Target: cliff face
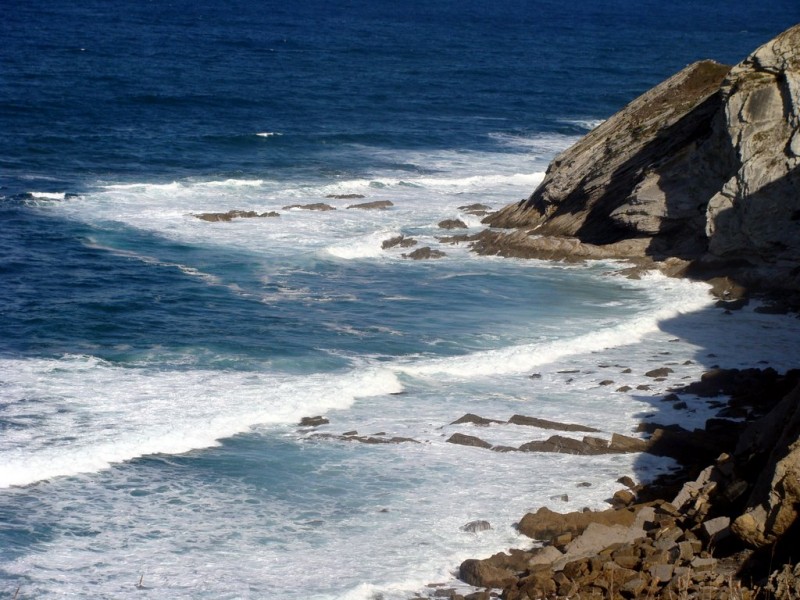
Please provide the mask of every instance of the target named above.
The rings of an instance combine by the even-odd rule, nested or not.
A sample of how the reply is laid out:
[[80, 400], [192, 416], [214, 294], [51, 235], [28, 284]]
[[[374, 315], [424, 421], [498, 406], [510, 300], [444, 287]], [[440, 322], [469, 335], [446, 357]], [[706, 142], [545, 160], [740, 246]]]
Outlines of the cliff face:
[[733, 69], [708, 60], [692, 64], [629, 104], [554, 160], [541, 184], [529, 198], [489, 216], [483, 222], [497, 228], [525, 228], [510, 236], [493, 233], [478, 243], [478, 251], [515, 254], [514, 248], [526, 247], [534, 255], [542, 237], [570, 238], [592, 249], [577, 253], [592, 256], [646, 256], [659, 260], [674, 256], [701, 265], [732, 269], [745, 281], [767, 286], [780, 273], [781, 285], [800, 290], [800, 279], [795, 269], [800, 258], [800, 24], [767, 43]]

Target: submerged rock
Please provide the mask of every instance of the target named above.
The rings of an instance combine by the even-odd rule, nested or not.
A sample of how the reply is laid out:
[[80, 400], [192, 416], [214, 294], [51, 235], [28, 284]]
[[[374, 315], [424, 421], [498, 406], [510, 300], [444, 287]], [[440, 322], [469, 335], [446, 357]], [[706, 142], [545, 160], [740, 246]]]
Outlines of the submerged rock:
[[326, 211], [337, 210], [333, 206], [323, 203], [312, 203], [302, 205], [298, 204], [285, 206], [282, 208], [285, 210], [298, 209], [316, 211]]
[[475, 520], [463, 525], [460, 529], [466, 532], [476, 533], [482, 531], [490, 530], [492, 529], [491, 525], [488, 521], [484, 520]]

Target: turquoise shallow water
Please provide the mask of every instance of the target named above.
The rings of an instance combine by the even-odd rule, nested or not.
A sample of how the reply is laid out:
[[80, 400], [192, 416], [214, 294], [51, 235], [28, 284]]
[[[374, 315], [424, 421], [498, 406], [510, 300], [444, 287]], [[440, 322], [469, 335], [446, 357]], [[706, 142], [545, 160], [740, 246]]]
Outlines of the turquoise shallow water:
[[[469, 233], [480, 230], [480, 218], [462, 208], [478, 202], [496, 208], [528, 195], [541, 179], [549, 160], [625, 102], [691, 60], [712, 56], [732, 62], [800, 17], [794, 4], [780, 1], [730, 7], [730, 3], [633, 4], [619, 0], [599, 7], [589, 3], [482, 3], [249, 5], [32, 2], [13, 6], [0, 24], [4, 38], [0, 84], [0, 548], [0, 591], [21, 597], [328, 598], [405, 598], [431, 581], [448, 580], [460, 560], [524, 543], [511, 526], [524, 511], [544, 504], [566, 509], [603, 505], [619, 475], [649, 476], [672, 466], [664, 461], [615, 456], [588, 464], [573, 457], [494, 453], [445, 443], [453, 432], [481, 435], [495, 444], [518, 445], [547, 433], [500, 424], [481, 431], [449, 425], [467, 411], [502, 420], [516, 413], [586, 423], [610, 432], [629, 432], [642, 417], [703, 420], [708, 408], [696, 400], [691, 414], [675, 414], [659, 403], [670, 380], [646, 393], [620, 394], [598, 383], [605, 378], [644, 385], [643, 372], [674, 358], [675, 380], [696, 376], [714, 361], [732, 366], [764, 359], [789, 366], [795, 358], [796, 325], [746, 311], [733, 319], [711, 309], [704, 288], [655, 276], [636, 281], [617, 276], [614, 263], [570, 266], [482, 257], [443, 241], [442, 219], [462, 218]], [[447, 255], [438, 261], [411, 261], [381, 243], [401, 233]], [[193, 215], [233, 210], [277, 211], [281, 217], [208, 223]], [[336, 437], [353, 430], [379, 438], [404, 437], [414, 442], [360, 445]], [[459, 528], [477, 517], [492, 520], [493, 530], [474, 536]], [[314, 431], [297, 427], [300, 418], [323, 413], [331, 422]], [[325, 201], [337, 209], [322, 213], [283, 207]], [[385, 212], [347, 208], [374, 199], [393, 203]]]

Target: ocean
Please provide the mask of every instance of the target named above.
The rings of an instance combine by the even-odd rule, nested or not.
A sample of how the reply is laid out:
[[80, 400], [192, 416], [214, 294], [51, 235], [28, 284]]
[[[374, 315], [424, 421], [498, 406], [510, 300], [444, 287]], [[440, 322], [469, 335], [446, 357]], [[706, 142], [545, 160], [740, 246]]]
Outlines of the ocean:
[[[695, 379], [710, 366], [798, 366], [800, 321], [747, 308], [730, 315], [715, 306], [704, 285], [652, 274], [629, 280], [615, 261], [571, 265], [481, 256], [442, 237], [482, 230], [474, 203], [495, 209], [530, 195], [553, 157], [637, 95], [696, 59], [734, 63], [800, 18], [796, 0], [679, 2], [554, 0], [275, 2], [33, 0], [4, 4], [0, 65], [0, 596], [19, 598], [157, 598], [406, 599], [438, 582], [452, 585], [460, 561], [530, 544], [513, 526], [525, 512], [545, 505], [557, 510], [604, 507], [624, 474], [642, 482], [676, 467], [671, 460], [641, 455], [575, 456], [486, 450], [446, 442], [456, 432], [512, 448], [555, 432], [506, 423], [514, 413], [595, 427], [600, 437], [634, 433], [640, 420], [699, 426], [715, 412], [706, 399], [686, 396], [687, 410], [662, 402], [670, 387]], [[231, 211], [280, 215], [207, 221], [196, 215]], [[488, 426], [452, 423], [468, 412], [499, 421]], [[425, 246], [445, 256], [415, 261], [406, 255]], [[488, 520], [492, 529], [473, 533], [462, 528], [473, 520]], [[666, 364], [673, 372], [661, 382], [644, 373]], [[383, 246], [400, 235], [417, 240], [417, 247]], [[333, 211], [286, 207], [326, 202]], [[465, 229], [441, 229], [446, 219], [461, 219]], [[303, 417], [326, 417], [317, 427], [299, 425]], [[386, 209], [349, 208], [382, 200]]]

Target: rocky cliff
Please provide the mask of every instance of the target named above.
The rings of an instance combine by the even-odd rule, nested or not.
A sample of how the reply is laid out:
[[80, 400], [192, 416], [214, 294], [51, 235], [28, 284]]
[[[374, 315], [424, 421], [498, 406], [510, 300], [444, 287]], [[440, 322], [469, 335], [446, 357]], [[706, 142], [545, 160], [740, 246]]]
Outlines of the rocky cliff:
[[483, 222], [495, 228], [515, 228], [514, 232], [487, 231], [475, 244], [479, 252], [552, 257], [646, 257], [658, 260], [677, 258], [695, 272], [726, 272], [745, 284], [768, 289], [778, 281], [783, 288], [800, 289], [800, 57], [800, 24], [771, 40], [732, 69], [709, 60], [694, 63], [636, 99], [559, 156], [551, 164], [542, 183], [529, 198], [487, 217]]

